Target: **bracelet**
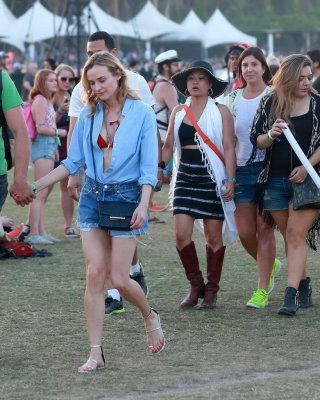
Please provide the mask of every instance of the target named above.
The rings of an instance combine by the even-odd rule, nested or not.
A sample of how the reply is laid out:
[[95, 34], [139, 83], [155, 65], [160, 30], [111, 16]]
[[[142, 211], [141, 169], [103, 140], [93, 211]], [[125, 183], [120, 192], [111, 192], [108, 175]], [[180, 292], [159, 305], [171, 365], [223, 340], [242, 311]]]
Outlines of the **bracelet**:
[[36, 194], [37, 192], [37, 187], [35, 183], [32, 183], [31, 186], [33, 193]]
[[271, 135], [271, 130], [269, 130], [267, 134], [267, 136], [270, 141], [274, 141], [275, 139], [276, 138]]
[[231, 182], [236, 183], [236, 178], [234, 177], [230, 177], [232, 178], [225, 178], [223, 181], [223, 183], [226, 183]]
[[59, 137], [59, 131], [56, 127], [55, 132], [55, 136]]

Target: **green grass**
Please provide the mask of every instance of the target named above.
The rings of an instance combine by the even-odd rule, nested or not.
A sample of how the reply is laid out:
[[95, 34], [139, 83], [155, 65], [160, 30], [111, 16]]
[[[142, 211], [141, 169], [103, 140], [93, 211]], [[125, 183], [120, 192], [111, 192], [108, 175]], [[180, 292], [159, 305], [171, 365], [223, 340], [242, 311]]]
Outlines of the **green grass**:
[[[257, 273], [255, 264], [239, 245], [227, 249], [217, 310], [206, 312], [196, 310], [182, 311], [178, 306], [188, 287], [175, 247], [171, 212], [156, 214], [167, 223], [150, 225], [150, 236], [141, 239], [140, 252], [150, 290], [149, 301], [160, 313], [167, 340], [166, 349], [158, 356], [149, 356], [146, 351], [145, 336], [141, 316], [131, 305], [125, 304], [126, 314], [105, 318], [104, 345], [108, 368], [95, 374], [79, 375], [76, 368], [87, 359], [89, 349], [83, 309], [83, 296], [85, 284], [84, 267], [80, 239], [64, 239], [58, 191], [56, 186], [47, 205], [47, 231], [61, 239], [61, 243], [47, 248], [53, 251], [53, 257], [0, 261], [1, 286], [0, 297], [0, 400], [19, 399], [45, 400], [136, 399], [180, 400], [185, 399], [319, 399], [320, 352], [319, 331], [320, 326], [319, 265], [317, 252], [309, 252], [308, 268], [314, 288], [314, 306], [307, 310], [300, 310], [295, 318], [278, 317], [277, 311], [282, 303], [286, 279], [286, 269], [279, 273], [267, 310], [246, 310], [245, 305], [256, 285]], [[9, 198], [2, 213], [15, 216], [17, 222], [26, 220], [27, 208], [17, 208]], [[195, 231], [195, 240], [201, 263], [204, 269], [205, 244], [203, 238]], [[278, 234], [278, 258], [284, 259], [282, 240]], [[165, 190], [155, 196], [163, 202], [167, 194]]]

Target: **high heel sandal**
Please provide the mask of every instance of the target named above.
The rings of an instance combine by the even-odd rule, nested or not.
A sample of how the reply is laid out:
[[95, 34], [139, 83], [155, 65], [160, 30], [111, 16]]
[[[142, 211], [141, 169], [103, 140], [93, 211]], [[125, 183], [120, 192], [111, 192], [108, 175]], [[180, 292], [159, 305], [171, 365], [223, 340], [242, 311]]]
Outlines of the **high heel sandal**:
[[[148, 330], [146, 328], [146, 333], [147, 335], [158, 330], [162, 330], [161, 324], [160, 317], [159, 313], [154, 309], [150, 307], [150, 311], [148, 315], [144, 319], [145, 321], [151, 317], [153, 311], [157, 316], [158, 323], [158, 327]], [[163, 339], [161, 343], [158, 347], [156, 347], [152, 345], [148, 345], [149, 351], [152, 354], [159, 354], [165, 347], [166, 341], [165, 343], [165, 338], [163, 333], [162, 331], [163, 337]]]
[[89, 358], [86, 362], [86, 363], [79, 367], [78, 370], [79, 373], [88, 373], [93, 372], [97, 370], [104, 369], [106, 366], [104, 354], [103, 350], [101, 345], [92, 345], [89, 347], [94, 348], [100, 348], [101, 350], [101, 354], [103, 362], [103, 364], [100, 363], [100, 365], [94, 358], [90, 357]]

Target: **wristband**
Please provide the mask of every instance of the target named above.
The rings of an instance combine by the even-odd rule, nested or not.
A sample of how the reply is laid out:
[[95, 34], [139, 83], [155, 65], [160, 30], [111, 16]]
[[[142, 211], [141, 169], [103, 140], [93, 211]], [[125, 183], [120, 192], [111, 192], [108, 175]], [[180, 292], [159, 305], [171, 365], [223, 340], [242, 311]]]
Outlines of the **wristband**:
[[270, 141], [274, 141], [275, 139], [275, 137], [272, 137], [271, 132], [271, 130], [269, 130], [267, 134], [267, 136]]
[[236, 178], [234, 177], [230, 177], [232, 178], [227, 178], [223, 180], [224, 183], [231, 182], [236, 183]]
[[163, 169], [161, 170], [165, 169], [165, 163], [166, 162], [162, 161], [158, 163], [158, 168]]
[[33, 193], [36, 194], [37, 192], [37, 187], [35, 183], [32, 183], [31, 186]]
[[56, 142], [58, 146], [61, 146], [61, 141], [59, 135], [59, 130], [57, 129], [55, 129]]

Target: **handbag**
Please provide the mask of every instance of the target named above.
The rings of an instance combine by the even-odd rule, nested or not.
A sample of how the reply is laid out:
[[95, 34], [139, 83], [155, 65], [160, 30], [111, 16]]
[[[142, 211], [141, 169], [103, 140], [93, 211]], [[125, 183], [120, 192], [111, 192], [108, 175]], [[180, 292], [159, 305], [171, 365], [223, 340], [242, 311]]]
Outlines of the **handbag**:
[[[119, 230], [130, 231], [130, 224], [132, 217], [133, 213], [137, 206], [137, 202], [115, 201], [103, 201], [98, 198], [98, 189], [97, 192], [98, 215], [99, 219], [99, 227], [108, 229], [109, 230]], [[90, 134], [91, 150], [93, 162], [95, 179], [95, 183], [97, 184], [96, 173], [96, 168], [93, 149], [92, 133], [93, 129], [94, 115], [91, 118], [90, 130]]]
[[292, 201], [294, 210], [311, 209], [320, 209], [320, 191], [315, 184], [309, 174], [303, 183], [292, 183], [293, 193], [293, 197]]
[[98, 201], [99, 222], [99, 226], [111, 230], [130, 230], [130, 224], [134, 210], [136, 209], [137, 205], [136, 203], [125, 202], [111, 201]]

